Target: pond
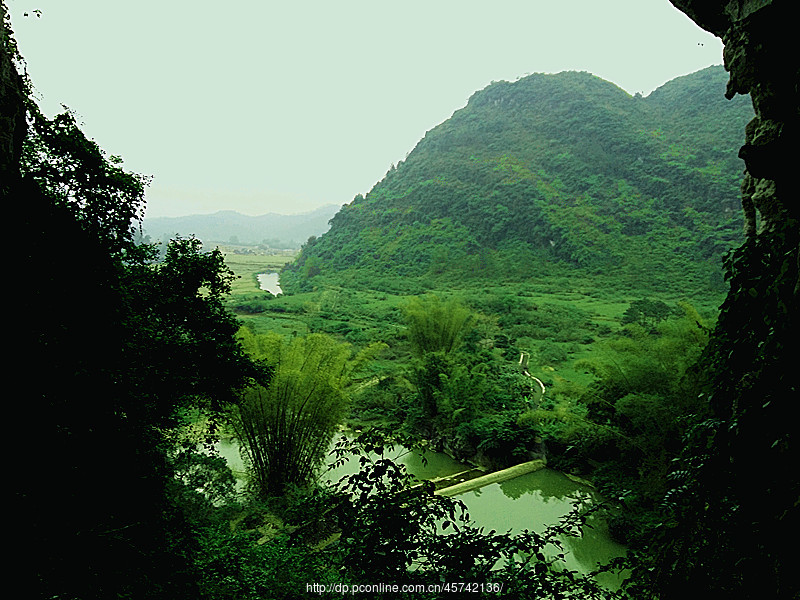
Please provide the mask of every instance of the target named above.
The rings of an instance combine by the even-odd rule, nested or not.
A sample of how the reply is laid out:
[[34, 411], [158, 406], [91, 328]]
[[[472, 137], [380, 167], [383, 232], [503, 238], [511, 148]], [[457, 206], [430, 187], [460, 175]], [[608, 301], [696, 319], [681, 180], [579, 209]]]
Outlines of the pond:
[[[466, 506], [470, 517], [476, 526], [502, 533], [518, 533], [525, 529], [542, 533], [549, 525], [557, 524], [572, 508], [575, 501], [588, 505], [603, 500], [591, 486], [576, 482], [560, 472], [546, 468], [499, 483], [492, 483], [457, 496]], [[625, 547], [610, 539], [605, 521], [591, 515], [581, 537], [566, 537], [562, 539], [564, 547], [567, 568], [586, 573], [596, 568], [597, 564], [625, 554]], [[410, 474], [420, 479], [430, 479], [454, 474], [470, 469], [469, 465], [462, 464], [442, 452], [424, 452], [425, 461], [419, 452], [410, 452], [402, 448], [397, 448], [386, 456], [407, 467]], [[235, 444], [223, 441], [219, 446], [220, 454], [227, 459], [235, 473], [243, 474], [244, 466]], [[353, 457], [346, 463], [323, 474], [322, 479], [335, 482], [345, 475], [357, 472], [359, 465], [357, 457]], [[614, 589], [619, 583], [619, 577], [605, 573], [599, 583]]]
[[[479, 526], [502, 533], [508, 532], [517, 533], [525, 529], [542, 533], [549, 525], [557, 524], [562, 516], [568, 513], [576, 501], [586, 506], [601, 501], [600, 495], [591, 487], [574, 481], [562, 473], [546, 468], [499, 483], [494, 483], [462, 494], [457, 497], [466, 504], [470, 517]], [[586, 573], [596, 568], [598, 562], [605, 563], [611, 559], [625, 554], [626, 548], [610, 539], [606, 523], [600, 518], [593, 515], [588, 518], [581, 537], [562, 537], [567, 568]], [[613, 588], [619, 586], [619, 577], [609, 574], [603, 574], [600, 583]]]
[[[410, 451], [401, 447], [396, 447], [393, 452], [386, 452], [386, 458], [390, 458], [398, 464], [405, 465], [408, 473], [420, 480], [432, 479], [462, 472], [470, 468], [466, 465], [453, 459], [443, 452], [424, 452], [424, 458], [421, 452]], [[323, 474], [323, 479], [330, 482], [335, 483], [342, 477], [356, 472], [359, 467], [358, 457], [351, 457], [346, 463]], [[373, 459], [380, 458], [375, 454], [370, 454]]]
[[[418, 452], [410, 452], [403, 448], [397, 448], [394, 452], [385, 454], [399, 464], [404, 464], [410, 474], [419, 479], [432, 479], [461, 472], [470, 468], [441, 452], [425, 452], [424, 457]], [[216, 447], [220, 455], [224, 458], [238, 479], [243, 479], [246, 475], [246, 468], [239, 452], [239, 446], [234, 442], [223, 440], [218, 443]], [[343, 476], [357, 472], [359, 465], [357, 457], [352, 457], [347, 462], [337, 468], [331, 469], [321, 474], [320, 478], [325, 481], [335, 483]], [[371, 458], [379, 458], [374, 453]], [[332, 456], [329, 464], [333, 462]]]

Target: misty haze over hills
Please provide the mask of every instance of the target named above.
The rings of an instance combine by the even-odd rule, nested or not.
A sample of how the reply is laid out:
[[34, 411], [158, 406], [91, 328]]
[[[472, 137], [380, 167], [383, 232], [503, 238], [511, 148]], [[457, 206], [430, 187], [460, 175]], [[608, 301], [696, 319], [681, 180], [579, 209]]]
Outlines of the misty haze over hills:
[[232, 210], [224, 210], [209, 214], [201, 214], [178, 217], [167, 217], [145, 218], [143, 222], [144, 234], [150, 236], [152, 241], [167, 240], [178, 235], [183, 237], [194, 236], [207, 243], [217, 242], [234, 243], [249, 245], [264, 244], [274, 248], [299, 248], [309, 237], [323, 235], [329, 228], [329, 221], [341, 207], [331, 204], [306, 213], [289, 215], [272, 213], [256, 216], [245, 215]]

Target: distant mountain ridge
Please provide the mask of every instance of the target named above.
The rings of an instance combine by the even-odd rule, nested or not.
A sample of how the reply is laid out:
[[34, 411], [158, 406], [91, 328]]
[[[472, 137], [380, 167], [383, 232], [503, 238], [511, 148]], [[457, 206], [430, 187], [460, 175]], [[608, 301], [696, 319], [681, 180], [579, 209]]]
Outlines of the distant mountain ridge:
[[740, 182], [744, 165], [735, 152], [754, 113], [748, 97], [724, 98], [727, 75], [719, 65], [668, 82], [646, 97], [632, 96], [612, 83], [585, 72], [531, 75], [513, 82], [496, 82], [470, 96], [468, 104], [425, 135], [405, 160], [390, 170], [365, 197], [360, 195], [334, 215], [330, 230], [307, 246], [285, 275], [286, 284], [302, 289], [346, 271], [352, 275], [456, 278], [496, 276], [516, 279], [535, 276], [556, 266], [584, 273], [613, 274], [617, 280], [639, 285], [668, 286], [678, 279], [693, 280], [699, 285], [721, 286], [721, 254], [741, 240]]
[[192, 235], [208, 243], [219, 242], [257, 245], [265, 243], [274, 248], [298, 248], [312, 236], [320, 236], [328, 230], [330, 220], [340, 207], [336, 205], [330, 204], [318, 208], [310, 212], [290, 215], [271, 213], [255, 216], [249, 216], [230, 210], [224, 210], [209, 214], [201, 214], [176, 217], [165, 217], [145, 218], [143, 222], [144, 233], [154, 241], [170, 239], [178, 235], [185, 237]]

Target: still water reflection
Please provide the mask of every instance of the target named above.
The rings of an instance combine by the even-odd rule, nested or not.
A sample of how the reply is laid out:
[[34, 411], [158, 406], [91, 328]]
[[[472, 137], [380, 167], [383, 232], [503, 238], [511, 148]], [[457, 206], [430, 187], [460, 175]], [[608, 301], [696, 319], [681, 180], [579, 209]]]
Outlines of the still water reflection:
[[[602, 499], [591, 487], [576, 482], [559, 472], [547, 468], [500, 483], [493, 483], [457, 496], [466, 506], [471, 519], [475, 525], [489, 531], [518, 533], [525, 529], [542, 533], [548, 526], [555, 524], [572, 509], [575, 502], [587, 506]], [[603, 562], [625, 553], [625, 548], [611, 539], [604, 521], [597, 516], [590, 516], [582, 537], [563, 537], [567, 568], [586, 573], [596, 568], [598, 561]], [[420, 479], [430, 479], [469, 470], [469, 466], [454, 460], [442, 452], [425, 452], [424, 457], [418, 452], [409, 452], [401, 447], [386, 455], [406, 466], [410, 474]], [[245, 469], [236, 444], [221, 441], [218, 448], [236, 474], [244, 475]], [[360, 466], [356, 456], [346, 463], [323, 474], [322, 479], [333, 482], [338, 481], [342, 476], [356, 472]], [[618, 584], [618, 578], [604, 574], [600, 582], [612, 588]]]
[[[549, 469], [543, 469], [501, 483], [491, 484], [458, 496], [468, 507], [470, 516], [478, 525], [488, 530], [517, 533], [525, 529], [542, 532], [550, 525], [558, 523], [561, 517], [568, 513], [576, 501], [585, 507], [602, 499], [592, 488], [571, 480], [563, 474]], [[609, 538], [607, 527], [601, 518], [591, 515], [581, 537], [562, 537], [566, 556], [566, 567], [586, 573], [596, 568], [598, 561], [606, 562], [611, 558], [624, 555], [626, 549]], [[616, 578], [608, 576], [602, 582], [613, 586]]]

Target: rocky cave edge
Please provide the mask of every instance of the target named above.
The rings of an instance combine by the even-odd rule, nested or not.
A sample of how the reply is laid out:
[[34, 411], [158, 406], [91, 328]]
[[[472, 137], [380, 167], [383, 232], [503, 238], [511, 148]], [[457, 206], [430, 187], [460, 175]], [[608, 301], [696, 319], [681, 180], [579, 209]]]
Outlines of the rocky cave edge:
[[[732, 578], [728, 597], [758, 597], [793, 598], [800, 590], [792, 561], [780, 555], [786, 532], [800, 530], [800, 477], [796, 474], [800, 454], [796, 440], [792, 440], [793, 408], [797, 401], [797, 357], [800, 353], [798, 315], [800, 293], [797, 173], [800, 57], [794, 42], [797, 19], [788, 0], [669, 0], [702, 28], [722, 39], [724, 66], [729, 75], [726, 98], [749, 93], [756, 116], [747, 124], [739, 156], [746, 166], [741, 187], [746, 236], [744, 244], [725, 258], [730, 287], [707, 351], [710, 402], [716, 422], [693, 454], [705, 462], [705, 473], [695, 476], [695, 488], [681, 499], [698, 510], [678, 527], [684, 537], [710, 536], [707, 547], [715, 554], [717, 561], [681, 556], [681, 548], [697, 550], [702, 544], [687, 542], [677, 544], [670, 559], [684, 563], [672, 579], [690, 583], [724, 585], [707, 570], [716, 566]], [[680, 585], [664, 583], [665, 597], [680, 597]], [[729, 508], [713, 517], [708, 515], [723, 503]], [[726, 590], [709, 589], [710, 597], [720, 597]]]

